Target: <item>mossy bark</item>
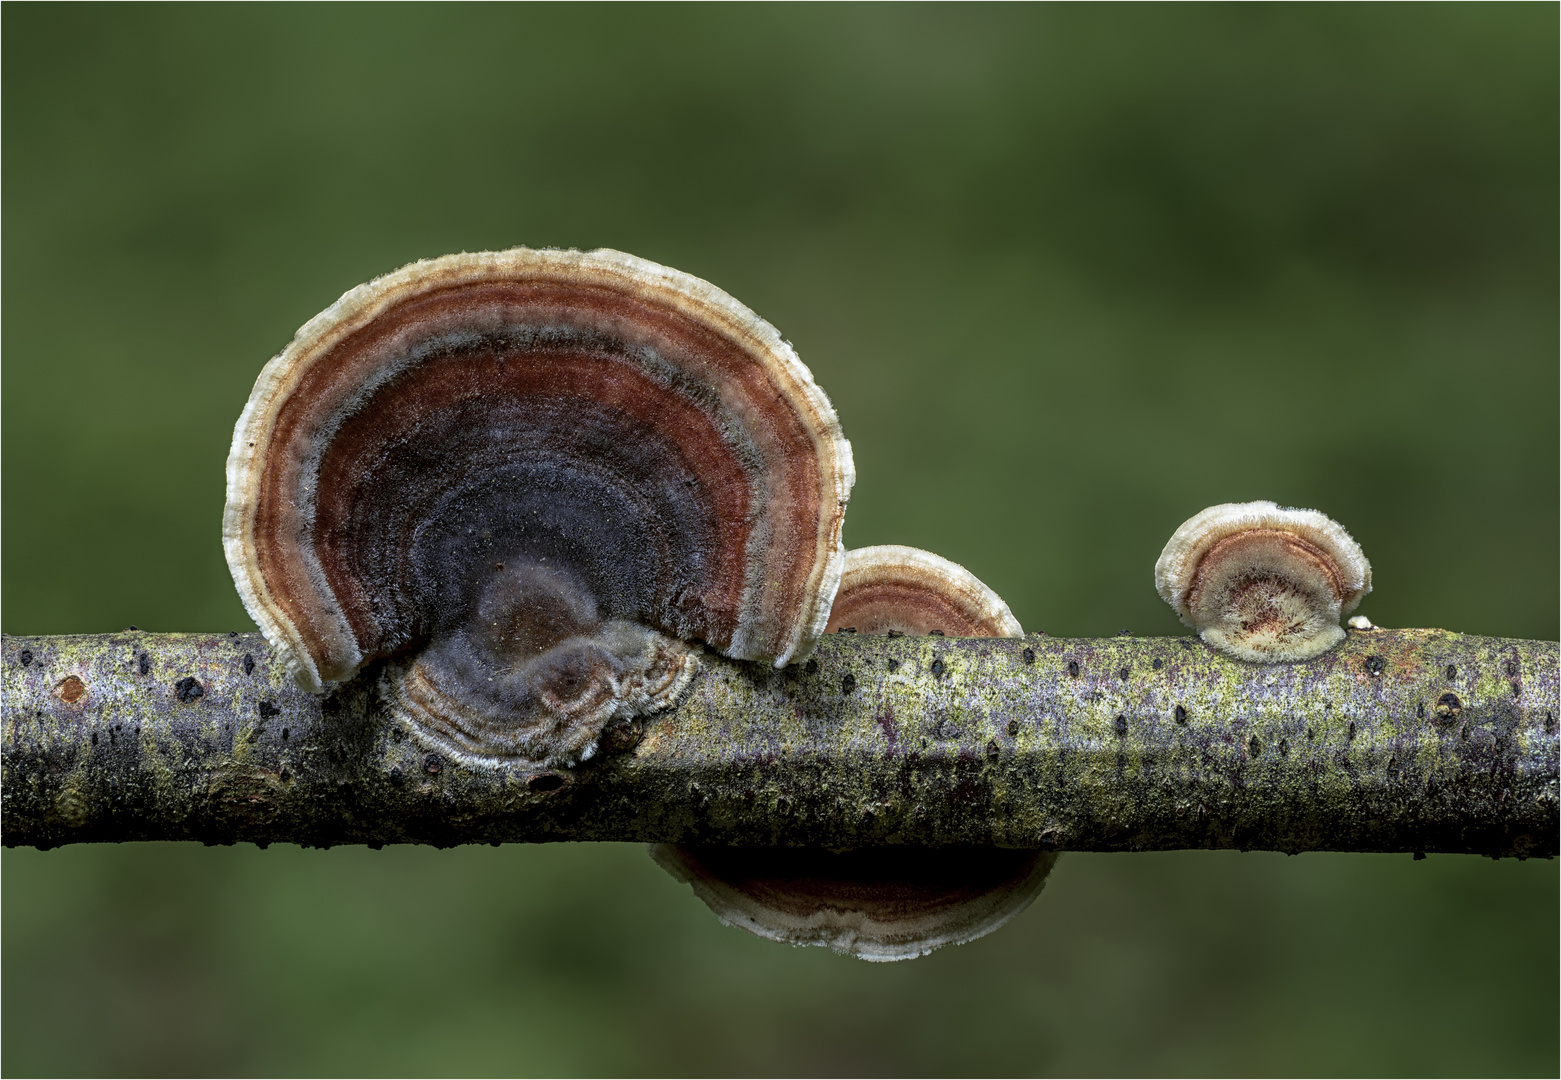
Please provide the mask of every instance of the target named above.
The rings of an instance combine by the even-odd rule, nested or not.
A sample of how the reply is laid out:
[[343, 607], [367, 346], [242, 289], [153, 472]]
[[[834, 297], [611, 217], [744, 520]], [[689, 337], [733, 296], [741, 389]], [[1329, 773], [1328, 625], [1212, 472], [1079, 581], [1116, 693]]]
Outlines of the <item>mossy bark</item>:
[[1444, 852], [1554, 857], [1558, 842], [1558, 644], [1467, 636], [1433, 630], [1351, 632], [1344, 645], [1309, 663], [1262, 666], [1228, 660], [1193, 638], [961, 639], [833, 635], [810, 661], [778, 671], [709, 656], [676, 709], [608, 732], [599, 756], [572, 771], [464, 767], [421, 745], [379, 710], [371, 674], [323, 698], [299, 690], [258, 635], [148, 634], [4, 638], [0, 667], [3, 691], [3, 839], [8, 846], [144, 840], [290, 842], [308, 845], [596, 840], [825, 846], [965, 844], [1106, 851], [1196, 848]]

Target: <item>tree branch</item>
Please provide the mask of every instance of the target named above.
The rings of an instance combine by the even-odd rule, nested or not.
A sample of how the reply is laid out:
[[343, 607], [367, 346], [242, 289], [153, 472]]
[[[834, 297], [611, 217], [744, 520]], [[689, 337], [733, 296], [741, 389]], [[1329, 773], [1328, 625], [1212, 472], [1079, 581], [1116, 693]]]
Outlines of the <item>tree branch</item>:
[[780, 671], [708, 656], [686, 697], [667, 713], [609, 731], [599, 756], [573, 771], [464, 767], [422, 747], [379, 712], [371, 675], [323, 699], [299, 691], [258, 635], [113, 635], [4, 638], [0, 665], [4, 842], [9, 846], [144, 840], [291, 842], [307, 845], [598, 840], [827, 846], [966, 844], [1094, 850], [1206, 848], [1445, 852], [1554, 857], [1558, 842], [1557, 643], [1466, 636], [1433, 630], [1352, 632], [1341, 647], [1307, 664], [1260, 666], [1226, 660], [1195, 639], [959, 639], [833, 635], [811, 661]]

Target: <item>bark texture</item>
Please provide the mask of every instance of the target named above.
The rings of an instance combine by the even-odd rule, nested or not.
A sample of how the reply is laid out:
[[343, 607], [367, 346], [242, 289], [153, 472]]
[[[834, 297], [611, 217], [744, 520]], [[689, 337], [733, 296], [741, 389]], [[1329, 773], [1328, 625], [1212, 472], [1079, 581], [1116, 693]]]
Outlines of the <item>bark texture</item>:
[[1557, 643], [1466, 636], [1437, 630], [1352, 631], [1342, 646], [1309, 662], [1266, 666], [1230, 661], [1193, 638], [963, 639], [830, 635], [809, 661], [777, 671], [709, 656], [676, 708], [608, 731], [598, 756], [573, 771], [463, 767], [427, 749], [378, 710], [373, 672], [325, 697], [296, 688], [259, 635], [149, 634], [4, 638], [0, 647], [3, 837], [7, 846], [148, 840], [290, 842], [308, 845], [596, 840], [848, 847], [953, 844], [1106, 851], [1194, 848], [1432, 852], [1554, 857], [1558, 828]]

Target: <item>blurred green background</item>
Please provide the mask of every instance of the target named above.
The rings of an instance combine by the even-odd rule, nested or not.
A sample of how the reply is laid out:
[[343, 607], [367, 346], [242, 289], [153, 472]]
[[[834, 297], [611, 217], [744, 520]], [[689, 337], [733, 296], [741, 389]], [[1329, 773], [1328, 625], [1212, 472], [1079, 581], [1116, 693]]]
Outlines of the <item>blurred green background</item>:
[[[859, 464], [847, 544], [910, 542], [959, 560], [1003, 594], [1027, 628], [1068, 636], [1184, 632], [1152, 590], [1152, 562], [1177, 523], [1212, 502], [1264, 498], [1323, 509], [1350, 527], [1374, 562], [1377, 589], [1361, 610], [1380, 624], [1557, 638], [1557, 8], [1553, 6], [112, 7], [7, 5], [3, 15], [4, 630], [19, 633], [248, 628], [217, 541], [227, 441], [254, 377], [299, 325], [350, 286], [420, 256], [514, 245], [614, 246], [709, 278], [782, 328], [836, 403]], [[1036, 906], [991, 938], [888, 967], [769, 944], [725, 928], [632, 845], [316, 851], [139, 846], [4, 852], [3, 1070], [8, 1074], [1122, 1074], [1555, 1074], [1557, 1070], [1557, 866], [1471, 858], [1204, 853], [1066, 856]]]

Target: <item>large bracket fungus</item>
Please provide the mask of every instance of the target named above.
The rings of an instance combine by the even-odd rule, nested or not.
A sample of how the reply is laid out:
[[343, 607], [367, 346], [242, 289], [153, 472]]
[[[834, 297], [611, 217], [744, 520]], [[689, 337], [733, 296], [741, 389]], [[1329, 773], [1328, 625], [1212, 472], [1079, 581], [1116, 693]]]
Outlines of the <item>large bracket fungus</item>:
[[1182, 619], [1213, 647], [1240, 660], [1265, 663], [1308, 660], [1339, 644], [1346, 636], [1338, 621], [1352, 612], [1372, 587], [1370, 566], [1360, 547], [1343, 527], [1319, 511], [1282, 507], [1268, 501], [1216, 505], [1201, 512], [1179, 527], [1164, 549], [1155, 567], [1156, 588]]
[[[1055, 852], [994, 848], [889, 846], [841, 852], [802, 848], [764, 848], [652, 844], [651, 856], [677, 880], [687, 883], [723, 923], [771, 940], [796, 945], [820, 945], [869, 961], [891, 961], [918, 957], [944, 945], [966, 943], [993, 931], [1024, 910], [1040, 892], [1057, 857]], [[958, 564], [917, 548], [888, 545], [850, 551], [828, 623], [831, 631], [867, 634], [942, 634], [967, 637], [1022, 637], [1024, 630], [998, 595]]]
[[245, 605], [301, 684], [319, 693], [384, 660], [381, 687], [392, 713], [423, 741], [465, 762], [570, 764], [590, 756], [607, 721], [665, 707], [688, 681], [700, 642], [730, 657], [782, 665], [807, 653], [823, 630], [842, 568], [841, 523], [854, 476], [850, 449], [826, 395], [778, 331], [727, 294], [697, 278], [623, 253], [517, 249], [424, 260], [354, 289], [309, 323], [262, 372], [238, 423], [227, 469], [225, 552]]

